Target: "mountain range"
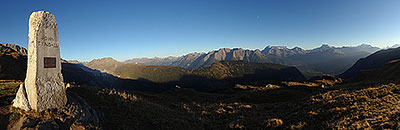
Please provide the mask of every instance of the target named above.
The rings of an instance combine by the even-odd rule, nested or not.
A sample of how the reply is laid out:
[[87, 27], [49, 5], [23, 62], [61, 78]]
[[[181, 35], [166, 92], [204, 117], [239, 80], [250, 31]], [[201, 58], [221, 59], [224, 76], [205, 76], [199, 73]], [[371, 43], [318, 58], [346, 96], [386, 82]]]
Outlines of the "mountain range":
[[[178, 57], [154, 58], [136, 58], [122, 62], [107, 58], [101, 60], [101, 62], [110, 62], [112, 66], [102, 65], [98, 67], [93, 64], [83, 62], [84, 64], [111, 74], [115, 71], [116, 65], [123, 65], [123, 63], [136, 64], [179, 67], [190, 70], [208, 67], [217, 62], [222, 61], [239, 61], [263, 63], [269, 63], [280, 64], [288, 66], [293, 66], [299, 69], [305, 77], [309, 78], [313, 76], [320, 75], [324, 73], [333, 75], [340, 74], [339, 77], [345, 78], [353, 76], [357, 71], [353, 72], [354, 68], [360, 68], [360, 64], [368, 70], [368, 65], [371, 64], [372, 68], [383, 66], [383, 64], [392, 60], [395, 60], [397, 55], [393, 55], [393, 57], [386, 56], [378, 56], [388, 53], [396, 53], [397, 48], [393, 48], [379, 51], [369, 57], [380, 57], [376, 58], [381, 61], [378, 66], [374, 65], [371, 63], [365, 65], [362, 60], [361, 63], [355, 64], [355, 67], [350, 68], [357, 60], [365, 57], [379, 49], [370, 45], [364, 44], [357, 46], [351, 46], [335, 47], [327, 45], [323, 45], [317, 48], [306, 50], [299, 47], [289, 48], [282, 46], [268, 46], [262, 50], [252, 50], [237, 48], [232, 49], [224, 48], [206, 53], [192, 53]], [[1, 54], [3, 59], [0, 66], [7, 66], [11, 65], [16, 66], [21, 63], [26, 63], [26, 56], [27, 52], [25, 48], [9, 43], [1, 43], [0, 45], [1, 49], [5, 49]], [[16, 68], [16, 73], [8, 73], [6, 69], [0, 69], [1, 75], [3, 77], [11, 77], [15, 78], [16, 75], [24, 74], [26, 65]], [[71, 63], [82, 63], [78, 61], [68, 61]], [[95, 58], [91, 63], [98, 63]], [[344, 73], [342, 73], [349, 68], [350, 69]], [[23, 79], [23, 77], [19, 77], [19, 79]]]
[[227, 48], [223, 48], [205, 53], [192, 53], [178, 57], [154, 58], [134, 58], [123, 62], [126, 63], [153, 65], [176, 66], [188, 69], [192, 69], [203, 68], [209, 66], [213, 63], [220, 61], [231, 60], [235, 61], [240, 60], [251, 62], [266, 63], [273, 63], [296, 67], [307, 77], [311, 77], [316, 75], [320, 75], [324, 73], [335, 75], [343, 72], [352, 65], [360, 58], [365, 57], [380, 49], [370, 45], [364, 44], [357, 46], [351, 46], [335, 47], [324, 44], [320, 47], [308, 50], [303, 49], [299, 47], [289, 48], [285, 46], [268, 46], [262, 50], [252, 50], [237, 48], [231, 49]]
[[[89, 62], [69, 61], [62, 60], [62, 72], [69, 96], [69, 101], [76, 101], [80, 104], [86, 104], [86, 109], [99, 117], [99, 122], [94, 124], [103, 129], [179, 129], [194, 128], [200, 126], [204, 129], [337, 129], [345, 128], [352, 129], [378, 129], [383, 128], [398, 129], [400, 89], [398, 80], [400, 75], [400, 48], [392, 48], [378, 51], [357, 61], [353, 66], [338, 77], [344, 76], [344, 80], [339, 79], [328, 75], [324, 75], [306, 80], [300, 71], [295, 67], [271, 63], [260, 63], [241, 60], [218, 60], [210, 65], [194, 69], [187, 69], [175, 66], [166, 66], [123, 63], [111, 58], [96, 59]], [[301, 59], [297, 57], [319, 58], [332, 56], [342, 58], [346, 56], [357, 55], [365, 51], [354, 51], [356, 47], [332, 47], [327, 45], [311, 50], [302, 50], [298, 48], [270, 47], [268, 51], [256, 51], [264, 56], [282, 59], [287, 63], [295, 64], [303, 60], [311, 60], [306, 58]], [[26, 55], [14, 48], [18, 47], [0, 45], [0, 79], [23, 80], [25, 76], [26, 66]], [[70, 125], [61, 121], [66, 114], [52, 111], [44, 113], [50, 116], [33, 116], [28, 119], [26, 114], [22, 113], [20, 117], [16, 117], [18, 112], [3, 105], [0, 110], [1, 129], [5, 125], [26, 127], [30, 126], [34, 128], [40, 125], [39, 121], [50, 122], [56, 126]], [[5, 84], [3, 80], [0, 85], [0, 103], [11, 104], [9, 98], [14, 96], [21, 82], [12, 81]], [[235, 57], [239, 56], [231, 51], [236, 49], [225, 49], [220, 52], [229, 52], [230, 56], [223, 57]], [[162, 58], [156, 59], [146, 59], [154, 63], [162, 63]], [[93, 125], [84, 122], [82, 127], [90, 129]], [[251, 50], [241, 50], [250, 54]], [[173, 57], [168, 58], [172, 60], [177, 60]], [[221, 55], [225, 53], [217, 53]]]
[[[374, 80], [383, 79], [392, 79], [398, 77], [396, 69], [400, 58], [400, 48], [393, 48], [376, 51], [378, 48], [363, 44], [355, 47], [334, 47], [326, 45], [310, 50], [306, 50], [296, 47], [291, 49], [281, 46], [267, 46], [263, 51], [255, 50], [246, 50], [238, 48], [234, 49], [221, 49], [207, 53], [193, 53], [180, 57], [154, 58], [141, 58], [144, 60], [137, 60], [138, 63], [120, 62], [110, 58], [95, 59], [82, 65], [76, 61], [72, 61], [81, 67], [89, 67], [85, 69], [98, 70], [110, 74], [119, 78], [146, 81], [157, 83], [165, 83], [180, 84], [176, 81], [187, 83], [190, 81], [200, 82], [199, 86], [211, 86], [209, 85], [201, 84], [206, 79], [235, 79], [232, 75], [240, 74], [242, 78], [247, 74], [255, 74], [260, 67], [256, 63], [261, 61], [263, 66], [269, 67], [276, 66], [280, 64], [264, 64], [269, 61], [263, 61], [261, 60], [271, 58], [283, 64], [288, 64], [299, 68], [288, 74], [282, 74], [287, 77], [280, 80], [304, 80], [304, 71], [326, 70], [343, 69], [343, 72], [336, 77], [358, 81], [368, 79]], [[271, 75], [279, 77], [279, 73], [288, 73], [281, 71], [274, 73], [268, 72], [264, 72], [268, 75], [260, 76], [254, 76], [252, 81], [273, 79]], [[176, 65], [179, 63], [184, 63], [191, 64], [195, 63], [204, 65], [204, 67], [199, 67], [195, 69], [188, 69]], [[163, 64], [161, 65], [145, 65], [145, 63]], [[296, 74], [296, 71], [301, 71], [301, 74]], [[170, 66], [172, 60], [175, 65]], [[289, 77], [293, 74], [298, 76]], [[268, 69], [264, 67], [262, 70]], [[314, 68], [312, 70], [307, 68]], [[192, 84], [190, 86], [197, 86]], [[261, 79], [258, 77], [264, 77]]]
[[[65, 82], [75, 84], [93, 86], [104, 88], [109, 88], [129, 90], [154, 91], [160, 91], [174, 87], [178, 85], [185, 88], [193, 88], [197, 90], [208, 91], [213, 91], [217, 89], [228, 88], [232, 88], [234, 84], [238, 82], [245, 83], [249, 83], [255, 81], [298, 81], [305, 80], [304, 76], [297, 68], [273, 63], [261, 63], [242, 61], [226, 61], [222, 60], [213, 63], [209, 66], [196, 69], [186, 69], [181, 67], [169, 66], [162, 66], [135, 64], [123, 63], [111, 58], [103, 58], [99, 59], [95, 59], [89, 62], [81, 63], [77, 61], [67, 61], [62, 59], [62, 72]], [[26, 48], [11, 44], [6, 44], [7, 46], [0, 45], [0, 79], [9, 79], [24, 80], [27, 66], [27, 57], [25, 51], [19, 51]]]

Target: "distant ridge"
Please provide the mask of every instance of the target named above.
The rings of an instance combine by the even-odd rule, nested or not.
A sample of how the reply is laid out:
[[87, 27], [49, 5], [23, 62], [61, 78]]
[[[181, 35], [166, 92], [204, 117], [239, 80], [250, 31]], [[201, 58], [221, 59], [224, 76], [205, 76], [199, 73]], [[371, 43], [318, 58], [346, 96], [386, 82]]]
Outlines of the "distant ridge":
[[268, 63], [272, 63], [281, 64], [289, 66], [294, 66], [298, 68], [308, 77], [319, 75], [325, 73], [335, 75], [342, 73], [352, 65], [360, 58], [362, 58], [380, 49], [379, 48], [364, 44], [357, 46], [351, 46], [335, 47], [324, 44], [317, 48], [306, 50], [299, 47], [289, 48], [285, 46], [267, 46], [261, 51], [257, 49], [256, 50], [252, 50], [237, 48], [230, 49], [228, 48], [223, 48], [205, 53], [191, 53], [178, 57], [156, 58], [134, 58], [123, 62], [126, 63], [154, 65], [174, 66], [191, 69], [203, 68], [209, 66], [213, 63], [220, 61], [232, 60], [236, 61], [241, 60], [249, 62]]
[[290, 49], [285, 46], [268, 46], [263, 49], [265, 50], [262, 50], [262, 53], [266, 55], [281, 57], [286, 57], [296, 55], [302, 55], [308, 53], [308, 51], [303, 49], [299, 47], [295, 47], [291, 49]]
[[[221, 49], [208, 52], [209, 53], [190, 53], [186, 55], [179, 57], [169, 57], [161, 59], [162, 58], [137, 58], [125, 61], [124, 63], [138, 63], [150, 65], [162, 65], [175, 66], [184, 68], [189, 69], [194, 69], [201, 68], [209, 66], [214, 63], [220, 61], [230, 61], [235, 60], [233, 61], [241, 60], [251, 62], [270, 63], [274, 63], [283, 64], [284, 60], [280, 59], [280, 58], [263, 55], [260, 50], [250, 50], [238, 48], [231, 49], [227, 48], [221, 48]], [[159, 62], [160, 64], [153, 64]], [[149, 60], [151, 62], [145, 62]], [[157, 62], [152, 62], [156, 60]]]
[[362, 58], [357, 61], [354, 65], [343, 73], [339, 75], [338, 76], [338, 77], [345, 78], [349, 78], [353, 76], [359, 72], [363, 70], [367, 70], [374, 69], [384, 66], [387, 63], [393, 60], [396, 60], [400, 58], [400, 47], [398, 48], [392, 48], [384, 50], [377, 51], [377, 52], [370, 55], [365, 58]]
[[153, 65], [168, 65], [173, 64], [171, 63], [175, 61], [179, 58], [177, 57], [173, 57], [169, 56], [171, 57], [161, 58], [156, 57], [154, 58], [136, 58], [124, 61], [126, 63], [140, 64]]

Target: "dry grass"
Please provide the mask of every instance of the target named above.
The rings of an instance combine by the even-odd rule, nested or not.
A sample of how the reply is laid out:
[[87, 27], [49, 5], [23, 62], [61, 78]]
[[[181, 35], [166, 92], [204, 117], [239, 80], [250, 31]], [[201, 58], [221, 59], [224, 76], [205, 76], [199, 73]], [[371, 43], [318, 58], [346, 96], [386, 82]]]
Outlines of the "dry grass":
[[[384, 128], [395, 129], [399, 129], [400, 109], [400, 86], [393, 84], [359, 87], [352, 84], [343, 84], [333, 88], [321, 89], [320, 94], [309, 92], [310, 96], [296, 97], [285, 100], [276, 100], [285, 96], [279, 93], [291, 91], [300, 93], [299, 89], [293, 88], [268, 89], [260, 91], [253, 86], [237, 85], [238, 88], [251, 91], [235, 91], [229, 94], [211, 93], [203, 93], [187, 89], [180, 89], [176, 91], [170, 91], [162, 93], [155, 93], [119, 92], [112, 90], [103, 90], [94, 89], [90, 91], [97, 91], [96, 97], [97, 103], [93, 106], [98, 106], [98, 110], [104, 113], [103, 124], [105, 124], [105, 128], [115, 128], [160, 129], [184, 129], [188, 128], [193, 129], [379, 129]], [[270, 96], [267, 98], [262, 98], [263, 102], [258, 101], [258, 95]], [[136, 124], [131, 124], [126, 122], [136, 122]], [[273, 97], [274, 93], [278, 95]]]
[[301, 87], [305, 86], [306, 87], [321, 87], [321, 85], [313, 82], [284, 82], [282, 83], [288, 86], [297, 86]]
[[[252, 86], [241, 87], [251, 91], [232, 91], [233, 93], [224, 94], [222, 93], [205, 93], [183, 88], [161, 93], [126, 92], [113, 90], [91, 88], [89, 87], [73, 87], [71, 91], [76, 92], [88, 101], [102, 116], [101, 123], [105, 129], [261, 129], [268, 128], [265, 120], [270, 119], [269, 116], [273, 114], [278, 108], [273, 104], [278, 104], [303, 97], [312, 92], [314, 90], [284, 89], [276, 85], [266, 85], [270, 87], [264, 87], [260, 88]], [[297, 123], [295, 127], [300, 127]], [[265, 109], [266, 105], [270, 108]]]
[[11, 96], [15, 95], [19, 87], [19, 85], [23, 83], [23, 82], [12, 80], [0, 80], [0, 98]]
[[282, 88], [281, 86], [270, 84], [268, 84], [262, 87], [249, 85], [244, 85], [236, 84], [234, 88], [237, 89], [247, 90], [258, 91], [264, 91], [269, 90]]
[[[400, 85], [390, 84], [374, 85], [370, 83], [358, 83], [342, 84], [323, 89], [313, 86], [309, 87], [303, 84], [295, 83], [291, 85], [300, 85], [295, 87], [268, 85], [270, 87], [259, 87], [248, 85], [237, 85], [237, 89], [232, 90], [227, 93], [205, 93], [183, 88], [159, 93], [130, 92], [86, 87], [71, 87], [67, 90], [79, 95], [88, 102], [91, 107], [99, 113], [101, 127], [105, 129], [400, 129]], [[46, 116], [51, 117], [51, 110], [37, 115], [34, 113], [28, 114], [32, 116]]]
[[323, 79], [317, 80], [310, 82], [281, 82], [284, 84], [288, 86], [307, 87], [319, 87], [324, 88], [329, 87], [342, 83], [342, 79], [338, 78], [337, 79], [333, 77], [332, 78], [334, 79]]
[[274, 119], [268, 119], [266, 122], [266, 127], [281, 127], [283, 125], [283, 121], [280, 119], [272, 118]]
[[335, 84], [342, 83], [342, 82], [341, 78], [340, 80], [327, 80], [323, 79], [321, 80], [317, 80], [314, 82], [327, 86], [334, 86]]
[[313, 104], [323, 104], [331, 107], [325, 108], [320, 108], [316, 111], [326, 111], [335, 114], [336, 120], [332, 121], [329, 126], [340, 129], [346, 129], [344, 128], [355, 129], [367, 128], [374, 129], [385, 129], [389, 128], [394, 129], [400, 129], [400, 115], [400, 86], [393, 84], [388, 84], [379, 86], [367, 88], [355, 91], [338, 90], [325, 93], [318, 95], [312, 97]]

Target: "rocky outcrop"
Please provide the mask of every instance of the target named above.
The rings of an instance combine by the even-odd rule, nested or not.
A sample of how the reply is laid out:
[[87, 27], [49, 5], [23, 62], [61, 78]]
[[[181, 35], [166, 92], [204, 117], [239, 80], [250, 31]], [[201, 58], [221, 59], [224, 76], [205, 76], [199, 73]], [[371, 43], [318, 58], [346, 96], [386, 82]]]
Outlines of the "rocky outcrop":
[[11, 48], [12, 49], [22, 55], [26, 56], [27, 54], [27, 49], [18, 45], [9, 43], [1, 43], [0, 45]]
[[308, 51], [303, 49], [299, 47], [295, 47], [291, 49], [290, 49], [285, 46], [268, 46], [262, 50], [262, 53], [266, 55], [281, 57], [286, 57], [296, 55], [302, 55], [308, 53]]
[[209, 52], [210, 53], [197, 53], [186, 55], [181, 58], [180, 58], [175, 62], [170, 65], [175, 66], [186, 68], [189, 69], [194, 69], [201, 68], [209, 66], [214, 63], [221, 61], [238, 61], [240, 60], [249, 62], [270, 63], [284, 64], [285, 61], [279, 58], [263, 55], [260, 50], [247, 50], [239, 48], [230, 49], [226, 48], [223, 48], [218, 50]]

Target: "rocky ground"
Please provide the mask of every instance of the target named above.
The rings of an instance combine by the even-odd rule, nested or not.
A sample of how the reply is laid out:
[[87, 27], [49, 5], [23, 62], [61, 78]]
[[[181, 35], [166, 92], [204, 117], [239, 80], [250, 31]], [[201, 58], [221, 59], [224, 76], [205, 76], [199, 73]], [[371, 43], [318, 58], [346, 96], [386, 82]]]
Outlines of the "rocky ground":
[[9, 128], [15, 127], [22, 128], [37, 128], [42, 127], [63, 129], [68, 128], [105, 129], [221, 129], [400, 129], [400, 84], [396, 82], [389, 83], [359, 82], [336, 84], [331, 85], [334, 81], [326, 81], [322, 78], [322, 81], [289, 83], [277, 83], [273, 84], [261, 82], [243, 85], [238, 84], [235, 88], [213, 93], [206, 93], [184, 88], [178, 88], [162, 92], [153, 93], [147, 92], [129, 92], [81, 86], [73, 86], [67, 89], [69, 101], [67, 107], [61, 110], [51, 110], [40, 113], [19, 112], [14, 109], [10, 110], [7, 106], [1, 107], [2, 121], [1, 127], [5, 129], [3, 119], [8, 118]]
[[78, 95], [73, 92], [68, 91], [68, 103], [64, 108], [60, 109], [55, 109], [47, 110], [42, 112], [28, 111], [24, 111], [17, 108], [11, 107], [12, 101], [15, 96], [18, 86], [23, 82], [17, 81], [0, 81], [0, 94], [0, 102], [2, 103], [0, 107], [0, 129], [10, 129], [14, 130], [27, 129], [83, 129], [87, 128], [90, 129], [100, 129], [99, 124], [99, 119], [95, 110], [90, 107], [87, 102]]

